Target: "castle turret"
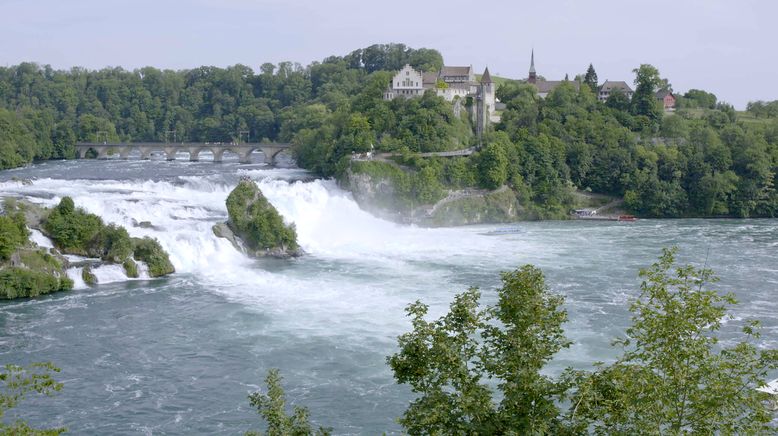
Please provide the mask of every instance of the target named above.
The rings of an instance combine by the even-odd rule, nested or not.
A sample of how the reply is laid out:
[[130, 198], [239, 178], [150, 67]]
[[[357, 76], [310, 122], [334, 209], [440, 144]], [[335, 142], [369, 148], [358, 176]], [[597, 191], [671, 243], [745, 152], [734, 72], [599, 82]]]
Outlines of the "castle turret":
[[487, 66], [481, 78], [481, 83], [487, 84], [491, 84], [492, 82], [488, 68]]
[[532, 49], [531, 58], [531, 65], [529, 70], [528, 83], [535, 84], [537, 80], [537, 77], [534, 62], [534, 48]]

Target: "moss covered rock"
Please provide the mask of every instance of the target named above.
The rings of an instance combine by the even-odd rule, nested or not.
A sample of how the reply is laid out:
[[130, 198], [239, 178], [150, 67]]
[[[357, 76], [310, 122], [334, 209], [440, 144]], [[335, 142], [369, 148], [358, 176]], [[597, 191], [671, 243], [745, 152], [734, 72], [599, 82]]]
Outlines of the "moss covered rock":
[[87, 265], [82, 268], [82, 274], [81, 272], [82, 279], [86, 284], [92, 286], [97, 284], [98, 282], [96, 277], [93, 272], [92, 274], [91, 267], [92, 266]]
[[473, 224], [511, 222], [527, 218], [526, 212], [521, 206], [514, 192], [506, 187], [491, 191], [481, 192], [481, 191], [453, 193], [446, 199], [435, 205], [424, 217], [423, 224], [434, 226], [453, 226]]
[[[299, 256], [302, 252], [298, 245], [296, 231], [293, 224], [289, 225], [285, 224], [282, 217], [262, 193], [256, 183], [250, 180], [241, 180], [237, 186], [229, 195], [226, 202], [229, 218], [227, 224], [229, 228], [240, 241], [248, 254], [256, 256], [268, 256], [285, 258]], [[223, 233], [215, 230], [215, 234], [219, 235]]]
[[136, 262], [131, 259], [126, 259], [123, 263], [123, 267], [128, 278], [138, 278], [139, 274]]
[[135, 260], [144, 262], [148, 267], [149, 277], [158, 277], [175, 272], [175, 268], [170, 261], [168, 254], [161, 246], [157, 240], [149, 237], [142, 238], [131, 238], [134, 246], [133, 253]]

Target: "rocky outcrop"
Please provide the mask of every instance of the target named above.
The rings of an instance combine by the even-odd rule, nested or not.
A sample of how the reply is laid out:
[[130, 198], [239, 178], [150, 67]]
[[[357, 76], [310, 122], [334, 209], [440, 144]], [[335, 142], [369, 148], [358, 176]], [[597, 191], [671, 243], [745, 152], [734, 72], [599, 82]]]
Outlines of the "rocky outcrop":
[[[122, 226], [105, 225], [100, 217], [77, 208], [69, 197], [64, 197], [57, 207], [49, 209], [25, 200], [4, 199], [3, 216], [16, 216], [24, 225], [24, 243], [4, 262], [0, 258], [0, 298], [11, 298], [35, 296], [56, 290], [71, 289], [73, 284], [67, 277], [65, 270], [71, 267], [82, 267], [82, 276], [87, 284], [96, 284], [96, 278], [91, 271], [102, 265], [109, 264], [121, 265], [129, 278], [139, 278], [138, 261], [146, 263], [150, 277], [159, 277], [175, 272], [168, 255], [156, 240], [151, 238], [132, 238]], [[37, 230], [52, 240], [55, 248], [51, 249], [40, 248], [29, 240], [27, 227]], [[85, 260], [71, 261], [62, 254], [85, 256]], [[33, 285], [28, 286], [23, 280], [17, 280], [9, 274], [21, 277]], [[9, 267], [26, 269], [24, 271], [11, 271]], [[9, 286], [15, 289], [6, 290]]]
[[6, 202], [3, 206], [3, 212], [0, 216], [0, 299], [28, 298], [59, 291], [72, 289], [73, 283], [68, 277], [65, 270], [67, 262], [60, 256], [56, 256], [41, 248], [37, 247], [29, 238], [29, 233], [24, 215], [17, 207], [15, 203]]
[[474, 189], [448, 190], [445, 197], [433, 204], [414, 204], [410, 207], [403, 207], [398, 200], [393, 180], [399, 179], [381, 174], [347, 171], [346, 176], [341, 182], [343, 187], [350, 190], [354, 199], [361, 208], [379, 217], [401, 223], [410, 223], [429, 227], [511, 222], [530, 218], [518, 200], [514, 191], [506, 185], [494, 190]]
[[493, 191], [478, 190], [460, 191], [453, 191], [445, 198], [434, 205], [424, 217], [424, 223], [433, 226], [451, 226], [490, 223], [501, 223], [517, 221], [523, 217], [524, 210], [519, 203], [515, 194], [510, 188], [505, 186]]
[[341, 183], [342, 187], [350, 191], [354, 199], [361, 208], [380, 218], [401, 223], [409, 223], [414, 221], [415, 212], [402, 205], [397, 195], [393, 180], [387, 177], [376, 177], [366, 173], [356, 173], [349, 170]]
[[285, 224], [282, 217], [262, 193], [256, 183], [247, 179], [241, 181], [227, 198], [226, 204], [229, 218], [227, 222], [217, 224], [213, 227], [213, 231], [216, 236], [229, 240], [235, 248], [252, 257], [265, 257], [288, 258], [300, 256], [303, 252], [297, 242], [296, 230], [293, 224], [289, 225]]
[[122, 265], [129, 277], [138, 277], [136, 261], [141, 261], [147, 264], [150, 277], [159, 277], [176, 272], [167, 254], [154, 238], [131, 238], [124, 227], [111, 224], [105, 225], [100, 217], [75, 207], [72, 198], [64, 197], [59, 204], [42, 217], [39, 228], [45, 235], [51, 239], [57, 249], [64, 253], [100, 259], [105, 262]]

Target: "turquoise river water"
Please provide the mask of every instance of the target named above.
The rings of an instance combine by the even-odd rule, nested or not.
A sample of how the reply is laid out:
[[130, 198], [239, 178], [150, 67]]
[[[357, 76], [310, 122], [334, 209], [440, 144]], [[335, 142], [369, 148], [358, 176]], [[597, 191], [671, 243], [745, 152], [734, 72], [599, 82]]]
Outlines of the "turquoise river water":
[[[641, 220], [635, 223], [547, 222], [519, 223], [520, 234], [485, 235], [496, 226], [425, 229], [382, 221], [361, 210], [348, 194], [329, 181], [315, 179], [297, 169], [272, 169], [260, 164], [160, 161], [79, 161], [46, 162], [27, 168], [0, 172], [0, 195], [24, 197], [45, 205], [55, 205], [62, 196], [70, 195], [78, 205], [128, 229], [132, 236], [153, 235], [167, 249], [178, 272], [161, 280], [128, 280], [119, 267], [98, 268], [99, 285], [89, 288], [77, 279], [76, 290], [33, 300], [0, 302], [0, 364], [50, 361], [63, 369], [57, 376], [65, 388], [53, 398], [29, 398], [16, 412], [39, 427], [65, 426], [74, 434], [235, 434], [262, 427], [246, 396], [259, 388], [268, 369], [281, 368], [289, 402], [309, 407], [315, 424], [333, 427], [336, 434], [374, 434], [400, 432], [395, 421], [413, 396], [407, 387], [395, 384], [384, 359], [396, 350], [396, 337], [410, 328], [403, 307], [419, 298], [430, 304], [432, 315], [441, 315], [454, 295], [473, 285], [481, 287], [485, 303], [493, 302], [500, 272], [529, 262], [543, 268], [552, 290], [564, 294], [571, 321], [565, 327], [575, 345], [559, 354], [548, 370], [553, 374], [568, 366], [587, 367], [594, 361], [612, 359], [616, 352], [609, 343], [629, 325], [628, 305], [639, 289], [638, 269], [655, 261], [664, 246], [679, 245], [682, 262], [706, 263], [722, 278], [717, 289], [734, 292], [740, 301], [721, 334], [731, 341], [745, 318], [759, 318], [765, 325], [760, 346], [778, 348], [778, 220]], [[211, 233], [212, 224], [226, 219], [225, 199], [240, 177], [254, 178], [285, 219], [295, 223], [306, 256], [292, 261], [251, 260]], [[148, 220], [152, 228], [137, 225]]]

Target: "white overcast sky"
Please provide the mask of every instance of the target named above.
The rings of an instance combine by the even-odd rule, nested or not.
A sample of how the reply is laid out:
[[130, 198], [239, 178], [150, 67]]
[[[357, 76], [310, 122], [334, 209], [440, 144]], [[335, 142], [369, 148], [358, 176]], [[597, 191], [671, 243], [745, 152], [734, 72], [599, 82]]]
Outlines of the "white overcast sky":
[[0, 65], [9, 66], [28, 60], [60, 68], [120, 66], [130, 69], [146, 66], [179, 69], [207, 65], [224, 66], [240, 63], [256, 68], [264, 62], [295, 61], [305, 65], [333, 54], [341, 55], [374, 43], [402, 42], [412, 47], [438, 48], [449, 65], [473, 65], [479, 72], [488, 65], [492, 74], [514, 78], [527, 77], [530, 49], [535, 48], [537, 71], [548, 79], [562, 79], [567, 72], [571, 78], [593, 63], [600, 79], [633, 81], [632, 69], [644, 62], [655, 65], [680, 93], [694, 87], [707, 90], [742, 109], [749, 100], [778, 100], [778, 0], [632, 0], [436, 1], [302, 0], [0, 0]]

